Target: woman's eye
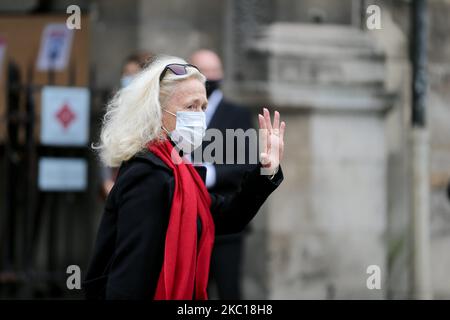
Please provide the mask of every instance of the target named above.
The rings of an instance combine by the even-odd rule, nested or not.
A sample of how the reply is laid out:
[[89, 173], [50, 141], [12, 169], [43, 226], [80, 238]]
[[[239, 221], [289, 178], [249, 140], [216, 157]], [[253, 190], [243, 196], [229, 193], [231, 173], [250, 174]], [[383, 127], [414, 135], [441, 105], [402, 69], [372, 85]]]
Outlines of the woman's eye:
[[189, 107], [188, 105], [188, 109], [191, 110], [194, 108], [191, 104]]

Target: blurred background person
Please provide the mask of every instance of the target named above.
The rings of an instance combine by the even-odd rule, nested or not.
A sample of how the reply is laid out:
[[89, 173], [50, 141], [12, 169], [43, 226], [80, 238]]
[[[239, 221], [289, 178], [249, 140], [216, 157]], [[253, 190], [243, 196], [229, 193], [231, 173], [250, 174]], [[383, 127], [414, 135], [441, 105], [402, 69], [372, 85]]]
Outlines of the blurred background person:
[[[223, 70], [221, 60], [217, 53], [206, 49], [202, 49], [193, 53], [190, 58], [190, 62], [198, 67], [207, 78], [206, 89], [208, 100], [208, 106], [206, 110], [206, 116], [207, 128], [219, 129], [224, 138], [223, 151], [224, 159], [226, 159], [226, 144], [235, 143], [235, 159], [238, 152], [244, 151], [246, 156], [246, 164], [236, 164], [236, 158], [233, 164], [214, 164], [206, 163], [207, 172], [206, 177], [206, 187], [212, 192], [227, 194], [236, 190], [239, 186], [245, 172], [253, 167], [248, 164], [248, 140], [245, 144], [245, 150], [236, 150], [236, 141], [226, 141], [225, 129], [241, 129], [245, 130], [253, 128], [250, 111], [225, 99], [221, 87], [223, 79]], [[216, 237], [214, 248], [212, 254], [210, 279], [212, 283], [216, 285], [219, 299], [241, 299], [242, 264], [245, 234], [249, 232], [249, 227], [242, 232], [235, 234]], [[204, 141], [203, 148], [209, 145], [213, 141]]]
[[[137, 52], [130, 55], [125, 59], [122, 69], [122, 72], [120, 80], [120, 88], [123, 88], [129, 85], [134, 78], [143, 68], [150, 59], [151, 59], [152, 55], [151, 53], [145, 51], [141, 52]], [[101, 195], [103, 199], [107, 199], [106, 198], [114, 185], [114, 182], [119, 168], [112, 168], [103, 166], [101, 169]]]

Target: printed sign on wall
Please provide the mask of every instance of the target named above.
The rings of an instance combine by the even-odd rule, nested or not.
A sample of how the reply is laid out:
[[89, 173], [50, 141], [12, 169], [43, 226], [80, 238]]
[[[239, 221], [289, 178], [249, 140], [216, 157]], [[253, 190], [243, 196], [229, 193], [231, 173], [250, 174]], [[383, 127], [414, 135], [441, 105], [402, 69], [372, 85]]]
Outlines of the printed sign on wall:
[[82, 146], [88, 144], [89, 132], [89, 110], [90, 94], [88, 88], [61, 87], [47, 86], [42, 89], [42, 98], [41, 127], [40, 140], [43, 145], [56, 146]]
[[87, 187], [87, 163], [85, 159], [75, 158], [65, 158], [43, 157], [39, 159], [38, 188], [42, 191], [84, 191]]
[[37, 63], [37, 70], [42, 71], [55, 70], [59, 71], [65, 69], [70, 59], [70, 55], [73, 37], [73, 30], [68, 29], [65, 23], [53, 23], [47, 25], [44, 29], [42, 34], [39, 53]]

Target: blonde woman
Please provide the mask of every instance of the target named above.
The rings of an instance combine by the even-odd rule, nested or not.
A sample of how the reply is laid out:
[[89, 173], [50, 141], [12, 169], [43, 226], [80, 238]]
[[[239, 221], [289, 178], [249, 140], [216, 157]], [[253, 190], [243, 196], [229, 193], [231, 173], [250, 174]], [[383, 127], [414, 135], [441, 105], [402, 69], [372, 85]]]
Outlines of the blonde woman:
[[[207, 299], [207, 287], [210, 258], [215, 235], [239, 232], [248, 224], [270, 193], [284, 180], [279, 166], [283, 155], [285, 122], [280, 122], [280, 114], [275, 112], [273, 124], [266, 108], [259, 117], [259, 128], [265, 129], [261, 143], [260, 164], [244, 178], [240, 190], [230, 196], [209, 194], [204, 184], [204, 171], [182, 159], [183, 153], [188, 153], [199, 146], [205, 133], [205, 109], [207, 105], [205, 78], [196, 67], [179, 58], [166, 56], [157, 57], [126, 87], [120, 90], [109, 103], [103, 124], [99, 149], [101, 158], [107, 166], [120, 166], [118, 177], [107, 201], [95, 244], [94, 253], [83, 285], [88, 298], [125, 299]], [[262, 176], [262, 167], [268, 174]]]

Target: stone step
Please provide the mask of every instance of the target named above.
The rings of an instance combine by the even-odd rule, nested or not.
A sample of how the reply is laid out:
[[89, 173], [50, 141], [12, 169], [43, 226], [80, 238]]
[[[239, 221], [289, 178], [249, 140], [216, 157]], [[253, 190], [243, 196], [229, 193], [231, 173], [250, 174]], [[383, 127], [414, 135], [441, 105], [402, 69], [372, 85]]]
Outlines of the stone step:
[[251, 54], [257, 54], [266, 56], [268, 68], [268, 81], [282, 83], [331, 84], [349, 85], [372, 84], [378, 86], [383, 84], [385, 71], [385, 61], [383, 52], [377, 46], [375, 41], [369, 33], [349, 26], [277, 23], [263, 29], [260, 35], [248, 43], [247, 48]]
[[381, 49], [376, 46], [375, 40], [371, 37], [369, 33], [351, 26], [335, 25], [308, 24], [290, 23], [276, 23], [262, 29], [259, 35], [257, 35], [255, 41], [249, 42], [249, 48], [257, 49], [274, 53], [282, 54], [295, 53], [296, 55], [318, 57], [326, 57], [331, 55], [335, 58], [348, 57], [350, 56], [363, 58], [382, 59], [384, 55]]

